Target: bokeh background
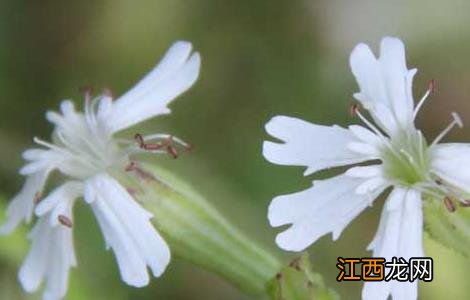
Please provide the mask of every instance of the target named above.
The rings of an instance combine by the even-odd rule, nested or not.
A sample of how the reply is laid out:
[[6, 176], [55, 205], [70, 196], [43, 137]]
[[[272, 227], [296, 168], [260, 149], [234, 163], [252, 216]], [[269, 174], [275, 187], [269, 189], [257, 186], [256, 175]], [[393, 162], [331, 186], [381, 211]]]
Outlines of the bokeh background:
[[[284, 114], [319, 123], [345, 125], [357, 121], [348, 116], [348, 106], [357, 87], [348, 65], [349, 52], [357, 42], [368, 42], [376, 50], [382, 35], [395, 35], [403, 38], [407, 47], [408, 65], [419, 69], [414, 86], [415, 98], [419, 98], [432, 78], [437, 81], [437, 91], [423, 109], [417, 123], [431, 140], [450, 120], [450, 112], [458, 111], [463, 120], [470, 124], [470, 3], [464, 0], [450, 1], [427, 0], [413, 1], [296, 1], [243, 0], [212, 1], [208, 0], [190, 1], [177, 0], [143, 1], [51, 1], [0, 0], [0, 192], [8, 199], [21, 187], [22, 179], [17, 170], [22, 164], [20, 153], [32, 144], [32, 136], [48, 137], [52, 127], [44, 120], [45, 110], [58, 108], [60, 99], [71, 98], [81, 107], [80, 86], [109, 87], [118, 95], [128, 89], [156, 63], [170, 44], [177, 39], [190, 40], [202, 55], [203, 61], [200, 79], [194, 87], [171, 105], [173, 114], [146, 122], [136, 131], [170, 132], [197, 145], [195, 151], [175, 161], [163, 156], [154, 158], [194, 185], [231, 220], [261, 243], [287, 259], [293, 255], [276, 249], [274, 242], [275, 230], [268, 227], [265, 209], [273, 196], [297, 191], [309, 186], [313, 177], [302, 177], [302, 168], [274, 166], [261, 157], [261, 143], [267, 136], [262, 126], [274, 115]], [[75, 235], [79, 267], [73, 270], [68, 299], [251, 299], [212, 274], [175, 259], [163, 277], [152, 281], [151, 285], [143, 289], [129, 288], [120, 282], [112, 253], [105, 251], [101, 235], [88, 209], [79, 205], [76, 209]], [[370, 255], [365, 249], [374, 235], [383, 201], [377, 201], [373, 208], [366, 211], [346, 229], [339, 241], [333, 243], [328, 235], [310, 248], [314, 268], [346, 299], [359, 299], [362, 283], [336, 283], [336, 256], [357, 257]], [[470, 295], [468, 280], [469, 261], [426, 239], [426, 252], [435, 262], [434, 282], [420, 285], [420, 299], [468, 299]], [[16, 273], [27, 248], [25, 236], [21, 231], [13, 238], [0, 237], [0, 299], [37, 299], [41, 295], [26, 296], [16, 281]], [[470, 141], [470, 129], [453, 131], [446, 139], [454, 141]]]

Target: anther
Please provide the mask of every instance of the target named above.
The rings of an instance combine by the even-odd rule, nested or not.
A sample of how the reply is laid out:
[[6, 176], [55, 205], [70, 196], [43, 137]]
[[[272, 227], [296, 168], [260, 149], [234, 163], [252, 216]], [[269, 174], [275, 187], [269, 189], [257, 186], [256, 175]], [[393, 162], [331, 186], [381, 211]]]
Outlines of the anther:
[[127, 191], [130, 195], [135, 196], [137, 194], [137, 190], [133, 188], [127, 187], [129, 188], [126, 188]]
[[350, 113], [352, 116], [356, 116], [371, 130], [375, 133], [382, 138], [384, 138], [383, 134], [370, 122], [361, 114], [358, 104], [352, 104], [350, 107]]
[[81, 86], [83, 87], [79, 87], [79, 92], [83, 94], [85, 101], [85, 102], [89, 102], [91, 100], [91, 96], [93, 91], [93, 88], [89, 86]]
[[297, 270], [297, 271], [301, 271], [300, 263], [300, 259], [302, 258], [298, 257], [294, 259], [290, 262], [289, 266]]
[[413, 113], [413, 119], [415, 119], [420, 109], [424, 103], [432, 93], [434, 93], [436, 85], [434, 79], [433, 79], [428, 83], [428, 87], [425, 93], [420, 100], [416, 106]]
[[58, 217], [58, 221], [63, 225], [69, 228], [71, 228], [73, 224], [71, 220], [67, 216], [63, 215], [59, 215]]
[[470, 200], [463, 200], [460, 204], [461, 207], [470, 207]]
[[184, 146], [186, 152], [190, 152], [193, 151], [194, 147], [195, 147], [194, 144], [188, 144]]
[[126, 166], [125, 171], [127, 172], [134, 171], [137, 167], [135, 163], [136, 162], [130, 162], [129, 165]]
[[436, 85], [436, 83], [435, 79], [431, 79], [431, 80], [428, 84], [428, 90], [432, 95], [435, 91]]
[[156, 178], [150, 173], [146, 171], [141, 168], [134, 162], [130, 162], [128, 166], [126, 166], [125, 171], [128, 172], [133, 172], [139, 177], [142, 179], [147, 180], [151, 180], [156, 181]]
[[112, 90], [108, 87], [104, 87], [106, 88], [103, 88], [102, 94], [105, 96], [110, 97], [108, 98], [114, 99], [114, 94]]
[[166, 139], [161, 143], [147, 143], [145, 142], [143, 137], [141, 134], [137, 133], [134, 137], [136, 141], [140, 148], [146, 150], [150, 151], [157, 150], [161, 150], [163, 147], [168, 146], [172, 143], [171, 138]]
[[455, 112], [452, 112], [451, 114], [453, 118], [453, 122], [455, 122], [455, 123], [459, 128], [463, 128], [464, 125], [462, 120], [459, 115]]
[[41, 200], [42, 198], [42, 194], [39, 190], [38, 192], [36, 192], [34, 196], [33, 201], [34, 204], [38, 204]]
[[351, 117], [356, 117], [357, 115], [357, 113], [359, 109], [359, 105], [356, 103], [354, 103], [350, 105], [349, 109], [349, 113]]
[[446, 207], [448, 211], [452, 213], [456, 211], [456, 208], [451, 198], [447, 196], [445, 197], [444, 198], [444, 204]]
[[168, 154], [174, 159], [178, 158], [178, 156], [179, 154], [177, 149], [172, 145], [168, 145], [166, 148]]

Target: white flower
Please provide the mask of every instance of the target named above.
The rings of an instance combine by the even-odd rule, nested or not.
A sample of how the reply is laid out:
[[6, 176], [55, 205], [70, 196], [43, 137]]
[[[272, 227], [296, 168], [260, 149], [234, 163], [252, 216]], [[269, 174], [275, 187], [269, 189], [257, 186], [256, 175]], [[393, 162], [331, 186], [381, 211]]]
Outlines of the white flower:
[[[399, 39], [387, 37], [382, 40], [379, 59], [375, 57], [367, 45], [359, 44], [353, 50], [350, 59], [351, 67], [361, 91], [353, 95], [367, 110], [377, 126], [365, 118], [356, 106], [353, 110], [366, 126], [351, 125], [347, 129], [336, 125], [330, 126], [312, 124], [295, 118], [280, 116], [275, 117], [266, 124], [266, 132], [283, 142], [265, 142], [263, 148], [264, 157], [274, 164], [306, 166], [305, 176], [324, 169], [366, 162], [370, 164], [350, 167], [344, 174], [328, 179], [314, 181], [311, 188], [297, 193], [275, 197], [269, 207], [268, 218], [272, 226], [292, 225], [277, 236], [276, 241], [281, 248], [292, 251], [301, 251], [321, 237], [331, 232], [333, 240], [337, 239], [346, 226], [375, 200], [388, 186], [392, 188], [384, 206], [378, 231], [368, 249], [373, 251], [373, 257], [383, 257], [389, 260], [393, 257], [423, 257], [422, 236], [423, 227], [422, 198], [427, 197], [443, 201], [452, 212], [457, 201], [465, 202], [462, 194], [470, 192], [470, 173], [467, 167], [470, 163], [470, 146], [466, 144], [438, 144], [451, 128], [456, 125], [463, 126], [456, 113], [452, 113], [453, 121], [431, 144], [427, 143], [423, 135], [414, 125], [416, 114], [429, 94], [429, 89], [415, 107], [412, 95], [412, 81], [417, 69], [408, 70], [406, 66], [404, 45]], [[385, 299], [390, 295], [395, 299], [417, 299], [417, 283], [390, 282], [366, 282], [363, 292], [363, 299]]]
[[[192, 46], [187, 42], [176, 42], [167, 52], [158, 65], [132, 89], [114, 102], [108, 92], [92, 100], [86, 92], [84, 113], [77, 112], [71, 101], [66, 100], [61, 103], [61, 113], [47, 112], [47, 119], [55, 125], [52, 144], [36, 138], [36, 143], [44, 147], [26, 150], [23, 155], [27, 163], [19, 172], [27, 178], [23, 188], [12, 200], [7, 211], [7, 221], [0, 229], [3, 234], [9, 233], [23, 220], [29, 223], [34, 212], [40, 218], [31, 233], [32, 247], [20, 271], [19, 277], [24, 289], [30, 292], [37, 290], [42, 280], [47, 280], [44, 299], [61, 299], [66, 293], [69, 269], [76, 264], [72, 240], [72, 207], [76, 199], [83, 197], [93, 210], [108, 246], [114, 251], [123, 282], [139, 288], [149, 283], [148, 266], [155, 277], [161, 275], [169, 262], [170, 256], [168, 246], [150, 222], [151, 214], [139, 205], [128, 191], [118, 180], [129, 171], [134, 171], [141, 176], [146, 175], [134, 164], [134, 155], [147, 151], [155, 153], [167, 152], [173, 156], [177, 154], [176, 145], [187, 146], [183, 141], [164, 134], [157, 134], [145, 137], [136, 134], [136, 141], [116, 138], [115, 133], [155, 116], [169, 113], [167, 106], [169, 102], [192, 86], [199, 74], [200, 58], [198, 53], [191, 54]], [[65, 182], [41, 200], [41, 193], [52, 170], [57, 170], [66, 178]]]

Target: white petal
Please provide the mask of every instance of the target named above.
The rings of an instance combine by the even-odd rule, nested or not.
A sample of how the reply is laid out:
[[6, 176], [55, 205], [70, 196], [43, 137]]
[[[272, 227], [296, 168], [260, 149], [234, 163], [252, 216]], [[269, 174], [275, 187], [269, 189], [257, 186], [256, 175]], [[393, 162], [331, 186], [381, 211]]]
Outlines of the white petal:
[[33, 292], [37, 290], [43, 280], [47, 281], [43, 297], [45, 299], [61, 299], [65, 296], [68, 285], [69, 272], [71, 267], [76, 265], [76, 259], [74, 250], [71, 229], [64, 226], [50, 226], [46, 217], [40, 218], [29, 236], [32, 241], [32, 246], [19, 272], [19, 279], [24, 289], [28, 292]]
[[353, 167], [347, 170], [345, 174], [352, 177], [361, 178], [382, 177], [383, 175], [383, 169], [382, 165], [371, 165], [369, 166], [363, 166]]
[[117, 260], [123, 281], [130, 285], [140, 287], [148, 284], [149, 279], [147, 269], [147, 265], [151, 268], [152, 272], [156, 277], [162, 274], [170, 260], [170, 253], [167, 245], [155, 229], [149, 220], [152, 215], [141, 207], [115, 179], [105, 174], [96, 176], [85, 183], [85, 196], [87, 201], [91, 206], [103, 233], [107, 245], [113, 249]]
[[380, 57], [377, 59], [367, 45], [363, 44], [359, 44], [353, 49], [350, 59], [350, 63], [352, 71], [355, 76], [360, 88], [360, 92], [354, 95], [370, 112], [375, 120], [387, 133], [392, 134], [396, 132], [399, 128], [406, 129], [413, 125], [413, 98], [411, 92], [412, 79], [417, 70], [408, 70], [406, 66], [405, 50], [402, 41], [396, 38], [387, 37], [382, 40], [381, 45]]
[[83, 192], [82, 193], [83, 188], [82, 183], [78, 181], [69, 181], [57, 188], [46, 197], [40, 201], [40, 202], [36, 207], [35, 212], [37, 216], [42, 216], [52, 211], [55, 206], [60, 202], [67, 202], [75, 199], [80, 196]]
[[389, 183], [385, 178], [381, 177], [375, 177], [377, 178], [372, 178], [368, 179], [361, 184], [356, 188], [355, 193], [361, 195], [369, 194], [375, 190], [384, 188], [389, 185]]
[[266, 130], [269, 134], [278, 139], [283, 141], [283, 143], [278, 143], [265, 141], [263, 145], [263, 154], [266, 159], [273, 163], [284, 165], [306, 166], [305, 176], [319, 170], [327, 168], [357, 163], [370, 159], [369, 156], [356, 153], [347, 148], [347, 144], [354, 142], [358, 142], [358, 139], [348, 130], [335, 125], [333, 126], [325, 126], [313, 124], [299, 119], [283, 116], [276, 116], [269, 121], [266, 125]]
[[380, 148], [383, 144], [383, 142], [379, 136], [368, 129], [362, 126], [356, 125], [350, 125], [348, 128], [358, 139], [364, 143], [368, 144], [377, 148]]
[[38, 204], [35, 210], [36, 215], [41, 216], [48, 215], [49, 221], [51, 226], [55, 226], [59, 225], [59, 216], [65, 216], [72, 220], [72, 207], [75, 201], [79, 196], [83, 195], [83, 186], [81, 182], [77, 181], [68, 181], [56, 189], [52, 192]]
[[46, 116], [47, 120], [56, 126], [56, 130], [61, 131], [70, 138], [77, 134], [77, 131], [81, 131], [86, 130], [85, 125], [83, 114], [77, 112], [72, 101], [68, 100], [63, 100], [60, 105], [60, 109], [63, 115], [53, 111], [47, 111]]
[[21, 190], [9, 203], [6, 214], [7, 216], [7, 221], [0, 228], [0, 234], [10, 234], [19, 224], [24, 219], [28, 224], [32, 217], [35, 197], [41, 193], [47, 179], [49, 171], [41, 171], [30, 175], [26, 177], [26, 180]]
[[432, 156], [431, 165], [432, 171], [439, 177], [446, 182], [459, 188], [468, 193], [470, 193], [470, 144], [447, 143], [445, 144], [439, 144], [431, 148], [431, 158]]
[[[423, 226], [423, 221], [421, 197], [420, 193], [414, 190], [408, 190], [400, 188], [395, 188], [389, 196], [382, 212], [379, 228], [375, 236], [368, 249], [373, 250], [373, 257], [384, 257], [387, 261], [391, 261], [392, 257], [402, 257], [407, 260], [413, 257], [423, 257], [424, 255], [422, 244]], [[417, 299], [417, 282], [406, 282], [391, 281], [387, 282], [369, 282], [365, 283], [362, 295], [365, 300], [373, 299], [384, 300], [390, 295], [395, 299]]]
[[33, 149], [29, 149], [23, 152], [23, 157], [29, 162], [20, 169], [20, 175], [28, 175], [39, 172], [43, 170], [49, 169], [51, 170], [57, 166], [64, 158], [62, 154], [58, 152], [53, 150]]
[[191, 55], [191, 43], [180, 41], [173, 44], [161, 61], [156, 67], [130, 90], [125, 94], [116, 100], [113, 106], [108, 125], [111, 131], [114, 132], [127, 128], [157, 115], [169, 113], [170, 111], [167, 107], [168, 103], [191, 87], [198, 77], [200, 66], [200, 55], [196, 52]]
[[286, 250], [295, 251], [301, 251], [321, 237], [329, 232], [333, 232], [333, 239], [337, 239], [345, 227], [361, 212], [368, 206], [372, 199], [375, 199], [384, 189], [379, 189], [367, 195], [359, 195], [354, 193], [355, 188], [362, 183], [363, 179], [353, 178], [345, 175], [341, 175], [326, 180], [314, 181], [313, 186], [306, 190], [296, 193], [277, 197], [273, 199], [269, 207], [268, 216], [271, 226], [281, 226], [287, 224], [293, 224], [290, 228], [279, 234], [276, 239], [278, 246]]
[[359, 155], [367, 156], [371, 159], [376, 159], [380, 157], [380, 152], [378, 148], [370, 144], [358, 142], [351, 142], [346, 145], [347, 149]]

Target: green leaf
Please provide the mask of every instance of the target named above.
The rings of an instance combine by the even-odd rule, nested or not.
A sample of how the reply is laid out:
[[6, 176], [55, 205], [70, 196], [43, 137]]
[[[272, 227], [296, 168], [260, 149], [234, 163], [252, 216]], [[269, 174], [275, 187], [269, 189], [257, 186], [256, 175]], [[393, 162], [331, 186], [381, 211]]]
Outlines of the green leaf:
[[451, 213], [447, 210], [442, 202], [431, 198], [422, 202], [424, 203], [425, 229], [431, 238], [443, 245], [456, 251], [466, 257], [470, 257], [470, 208], [458, 207], [456, 211]]
[[302, 300], [309, 299], [332, 300], [339, 299], [339, 295], [332, 290], [326, 287], [321, 276], [313, 272], [309, 259], [308, 254], [304, 253], [299, 257], [295, 259], [286, 266], [284, 266], [276, 276], [270, 281], [268, 290], [272, 300]]

